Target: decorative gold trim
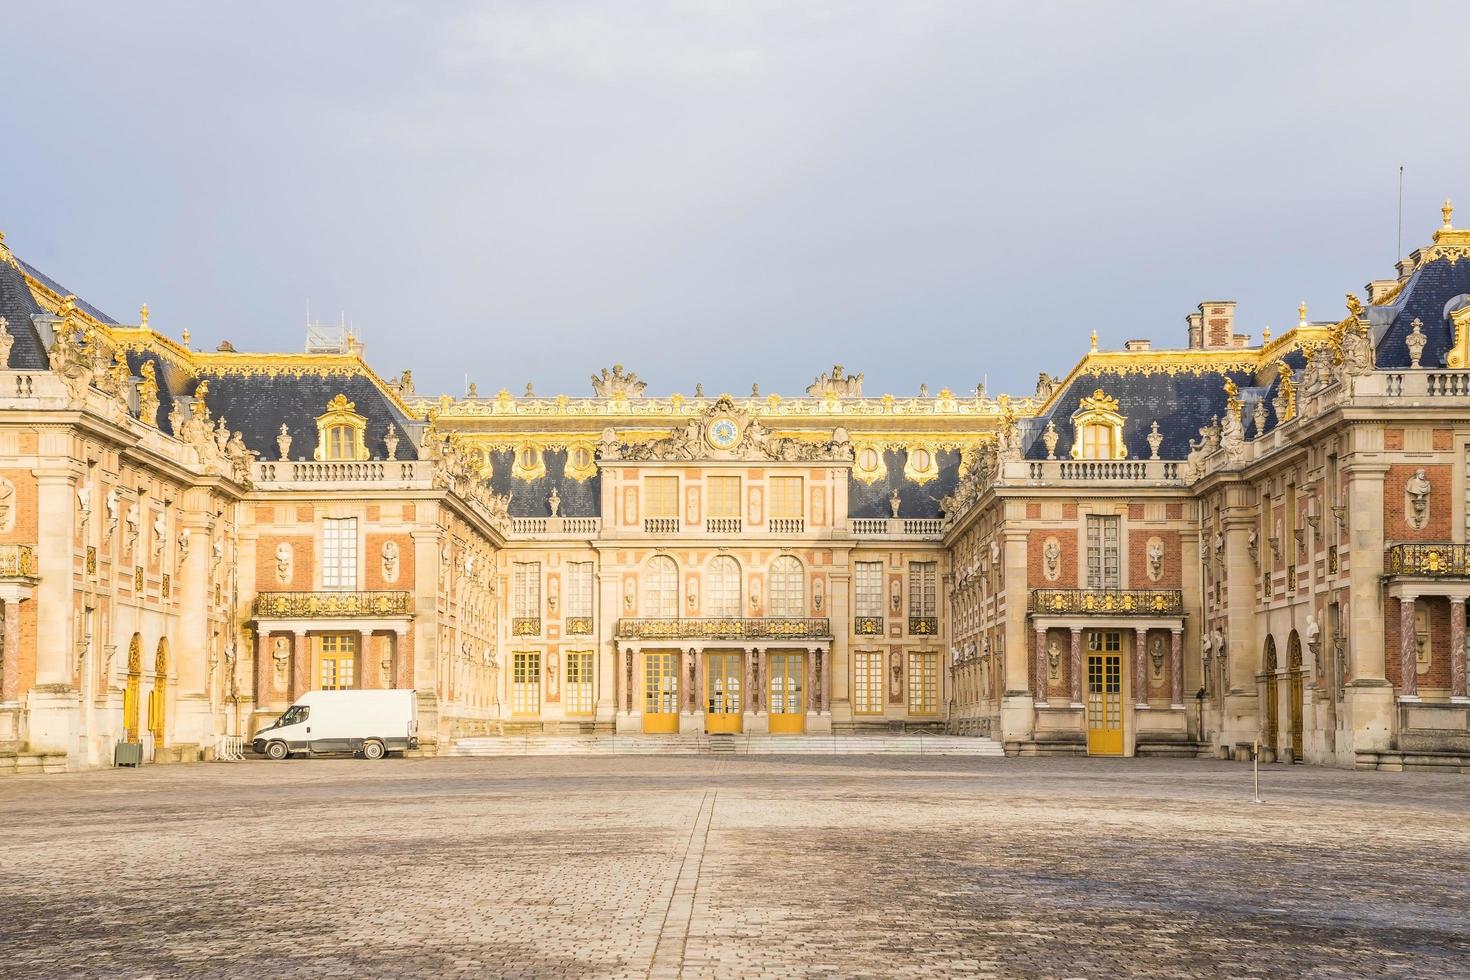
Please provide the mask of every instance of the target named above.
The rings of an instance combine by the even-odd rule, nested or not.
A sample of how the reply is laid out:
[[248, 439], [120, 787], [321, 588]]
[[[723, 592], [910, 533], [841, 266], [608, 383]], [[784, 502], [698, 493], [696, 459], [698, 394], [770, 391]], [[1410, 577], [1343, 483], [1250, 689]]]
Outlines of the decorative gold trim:
[[1453, 333], [1453, 346], [1446, 356], [1446, 366], [1453, 369], [1463, 369], [1470, 365], [1470, 305], [1450, 314]]
[[[887, 476], [887, 469], [884, 448], [881, 444], [869, 443], [855, 443], [854, 448], [854, 462], [852, 472], [853, 477], [866, 484], [870, 485]], [[876, 462], [871, 465], [865, 465], [864, 458], [865, 453], [873, 453]]]
[[1119, 399], [1106, 395], [1102, 389], [1096, 389], [1092, 396], [1082, 398], [1078, 409], [1071, 417], [1074, 429], [1074, 442], [1070, 454], [1073, 459], [1084, 459], [1084, 436], [1088, 426], [1097, 426], [1109, 429], [1113, 460], [1126, 459], [1127, 450], [1123, 440], [1123, 428], [1126, 418], [1119, 411]]
[[[513, 478], [530, 482], [540, 479], [546, 475], [545, 453], [543, 449], [533, 444], [521, 444], [515, 450], [512, 471]], [[527, 453], [532, 454], [529, 460], [524, 458]]]
[[[910, 481], [922, 485], [937, 478], [939, 473], [938, 462], [938, 452], [928, 444], [914, 444], [905, 447], [904, 477]], [[927, 466], [915, 457], [922, 452], [928, 456]]]
[[[325, 412], [316, 418], [318, 433], [318, 443], [313, 455], [315, 461], [364, 461], [370, 458], [365, 442], [367, 418], [355, 412], [355, 403], [348, 401], [344, 394], [339, 393], [328, 404]], [[333, 429], [347, 427], [352, 443], [351, 454], [343, 459], [328, 456], [329, 434]]]

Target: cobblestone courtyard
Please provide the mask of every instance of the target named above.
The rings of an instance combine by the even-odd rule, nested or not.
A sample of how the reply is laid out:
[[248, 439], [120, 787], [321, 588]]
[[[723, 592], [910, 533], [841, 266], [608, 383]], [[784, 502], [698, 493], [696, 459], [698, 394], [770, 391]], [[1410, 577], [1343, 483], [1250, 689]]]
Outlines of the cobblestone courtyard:
[[703, 756], [254, 762], [11, 779], [0, 783], [7, 833], [0, 849], [0, 976], [730, 976], [1369, 976], [1470, 976], [1470, 781], [1455, 777], [1274, 767], [1263, 770], [1264, 806], [1251, 804], [1248, 766], [1208, 762], [894, 758], [746, 758]]

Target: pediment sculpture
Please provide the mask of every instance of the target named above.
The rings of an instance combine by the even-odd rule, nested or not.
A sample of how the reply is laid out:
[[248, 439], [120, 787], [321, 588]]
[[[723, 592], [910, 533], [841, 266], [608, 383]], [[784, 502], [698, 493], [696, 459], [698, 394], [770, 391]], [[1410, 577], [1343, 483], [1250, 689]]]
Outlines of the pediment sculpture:
[[775, 435], [754, 416], [736, 405], [729, 396], [722, 396], [697, 415], [662, 438], [641, 442], [622, 442], [611, 427], [604, 430], [600, 446], [600, 456], [603, 461], [683, 461], [706, 460], [774, 461], [852, 461], [852, 445], [845, 429], [838, 426], [824, 442]]

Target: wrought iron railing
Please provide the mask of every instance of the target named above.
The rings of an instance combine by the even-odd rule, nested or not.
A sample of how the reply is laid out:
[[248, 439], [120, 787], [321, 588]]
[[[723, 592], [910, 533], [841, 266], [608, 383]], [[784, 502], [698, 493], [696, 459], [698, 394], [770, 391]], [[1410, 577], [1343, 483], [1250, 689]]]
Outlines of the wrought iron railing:
[[683, 639], [688, 638], [738, 640], [780, 639], [830, 639], [831, 635], [830, 619], [771, 617], [746, 618], [736, 617], [708, 617], [701, 618], [622, 618], [617, 623], [617, 637], [621, 639]]
[[1387, 549], [1385, 564], [1386, 574], [1428, 577], [1470, 577], [1470, 545], [1444, 542], [1428, 543], [1405, 543], [1392, 545]]
[[29, 545], [17, 544], [0, 545], [0, 578], [18, 578], [33, 579], [38, 577], [38, 567], [33, 547]]
[[566, 631], [568, 635], [591, 635], [594, 631], [593, 616], [568, 616], [566, 620]]
[[256, 617], [274, 619], [299, 618], [379, 617], [412, 615], [412, 594], [406, 591], [319, 591], [315, 592], [263, 592], [256, 595], [254, 607]]
[[1155, 615], [1176, 616], [1183, 615], [1183, 594], [1181, 590], [1059, 589], [1037, 589], [1031, 591], [1031, 613], [1043, 615]]
[[882, 635], [884, 631], [884, 618], [880, 616], [857, 616], [854, 621], [854, 632], [859, 635], [870, 636]]
[[938, 618], [934, 616], [910, 616], [908, 622], [908, 631], [910, 635], [931, 636], [938, 634]]
[[537, 617], [512, 617], [512, 636], [539, 636], [541, 632], [541, 619]]

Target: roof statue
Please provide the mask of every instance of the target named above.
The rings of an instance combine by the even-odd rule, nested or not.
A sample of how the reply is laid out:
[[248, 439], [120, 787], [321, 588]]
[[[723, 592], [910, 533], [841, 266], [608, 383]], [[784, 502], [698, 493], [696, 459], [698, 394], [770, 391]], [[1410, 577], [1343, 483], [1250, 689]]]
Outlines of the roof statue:
[[607, 368], [602, 369], [599, 375], [592, 376], [592, 385], [596, 396], [611, 399], [624, 399], [641, 396], [647, 385], [633, 372], [625, 373], [622, 364], [615, 364], [610, 372]]
[[731, 396], [723, 395], [697, 416], [670, 431], [667, 436], [646, 442], [627, 442], [620, 440], [612, 426], [604, 430], [600, 445], [602, 461], [684, 461], [717, 459], [736, 460], [798, 461], [850, 461], [853, 457], [852, 445], [846, 429], [837, 426], [827, 441], [814, 441], [775, 435], [751, 413], [737, 406]]
[[818, 375], [806, 390], [810, 397], [861, 397], [864, 374], [844, 375], [844, 368], [840, 364], [834, 366], [830, 375]]

